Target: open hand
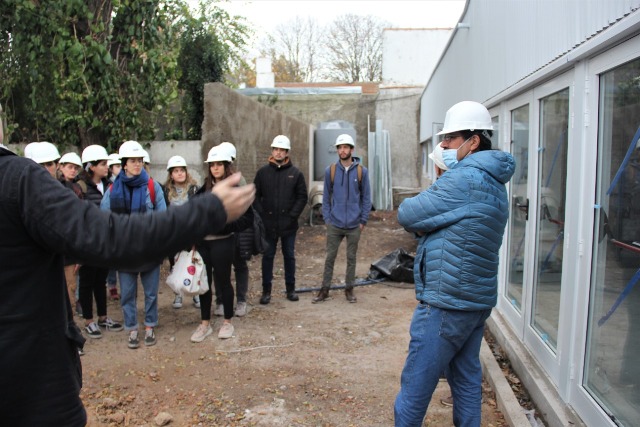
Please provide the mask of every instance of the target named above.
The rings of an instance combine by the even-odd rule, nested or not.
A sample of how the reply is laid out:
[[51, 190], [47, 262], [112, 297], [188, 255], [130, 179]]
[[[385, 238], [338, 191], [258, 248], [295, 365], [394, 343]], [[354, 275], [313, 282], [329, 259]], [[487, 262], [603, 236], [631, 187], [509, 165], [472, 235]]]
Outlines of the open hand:
[[216, 195], [221, 200], [227, 215], [227, 224], [237, 219], [246, 212], [253, 202], [255, 197], [255, 186], [250, 184], [240, 187], [237, 186], [241, 178], [241, 173], [234, 173], [234, 174], [216, 184], [212, 190], [212, 194]]

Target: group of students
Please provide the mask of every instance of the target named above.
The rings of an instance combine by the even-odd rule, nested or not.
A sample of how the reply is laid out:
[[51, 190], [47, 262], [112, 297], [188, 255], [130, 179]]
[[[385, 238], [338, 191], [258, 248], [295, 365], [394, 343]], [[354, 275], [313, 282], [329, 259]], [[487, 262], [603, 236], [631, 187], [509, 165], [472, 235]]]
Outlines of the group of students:
[[[55, 178], [80, 198], [97, 205], [103, 210], [128, 215], [164, 211], [170, 206], [183, 206], [191, 197], [204, 192], [210, 192], [217, 183], [233, 174], [236, 150], [232, 143], [226, 142], [212, 148], [207, 156], [208, 172], [200, 188], [188, 172], [186, 160], [180, 156], [172, 156], [167, 163], [167, 179], [163, 186], [154, 181], [148, 174], [149, 155], [137, 141], [126, 141], [120, 147], [118, 153], [109, 155], [103, 146], [95, 145], [87, 146], [80, 156], [72, 152], [60, 156], [56, 147], [47, 141], [28, 144], [24, 149], [25, 156], [40, 164]], [[116, 332], [124, 330], [128, 333], [127, 344], [130, 349], [138, 348], [142, 340], [147, 347], [156, 344], [155, 328], [158, 323], [158, 297], [161, 259], [128, 269], [119, 269], [120, 295], [117, 290], [115, 272], [102, 267], [80, 264], [68, 256], [65, 260], [65, 275], [70, 301], [84, 321], [84, 333], [90, 338], [101, 338], [103, 330]], [[237, 233], [253, 226], [253, 209], [248, 209], [242, 216], [214, 235], [208, 235], [194, 245], [205, 261], [209, 289], [205, 294], [193, 298], [194, 306], [200, 309], [201, 323], [191, 337], [192, 342], [201, 342], [213, 332], [210, 324], [214, 289], [216, 297], [214, 314], [225, 318], [217, 336], [221, 339], [231, 338], [235, 330], [230, 320], [234, 316], [243, 317], [247, 312], [248, 268], [238, 249]], [[137, 281], [139, 275], [144, 293], [144, 337], [139, 336], [137, 313]], [[120, 299], [125, 325], [107, 316], [107, 294], [113, 299]], [[231, 282], [231, 265], [235, 267], [237, 287], [237, 304], [234, 309], [235, 292]], [[182, 308], [182, 295], [175, 295], [172, 307]], [[93, 313], [93, 300], [96, 304], [97, 320]], [[173, 269], [173, 256], [169, 256], [170, 265]]]

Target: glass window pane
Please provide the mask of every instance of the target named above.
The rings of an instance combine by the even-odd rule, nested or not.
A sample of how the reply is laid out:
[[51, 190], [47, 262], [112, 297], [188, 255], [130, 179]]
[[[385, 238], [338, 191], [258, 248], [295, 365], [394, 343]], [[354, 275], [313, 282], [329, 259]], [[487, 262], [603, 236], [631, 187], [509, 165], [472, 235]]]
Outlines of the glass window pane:
[[508, 268], [508, 280], [506, 290], [508, 299], [517, 310], [521, 310], [523, 291], [523, 281], [526, 221], [526, 209], [520, 207], [527, 204], [528, 158], [529, 130], [529, 104], [512, 111], [511, 116], [511, 153], [516, 161], [516, 167], [514, 175], [511, 181], [510, 191], [511, 195], [511, 209], [509, 221], [509, 232], [508, 251], [509, 255]]
[[557, 345], [563, 254], [566, 190], [567, 152], [569, 112], [569, 88], [540, 100], [540, 138], [538, 188], [538, 203], [539, 211], [538, 218], [535, 273], [534, 277], [533, 308], [533, 327], [553, 351]]
[[622, 425], [636, 425], [640, 416], [640, 364], [638, 360], [640, 353], [640, 283], [636, 284], [640, 275], [640, 150], [633, 138], [640, 126], [640, 60], [637, 59], [600, 76], [598, 156], [596, 199], [599, 209], [595, 209], [594, 249], [593, 254], [586, 359], [584, 377], [584, 386], [606, 411]]

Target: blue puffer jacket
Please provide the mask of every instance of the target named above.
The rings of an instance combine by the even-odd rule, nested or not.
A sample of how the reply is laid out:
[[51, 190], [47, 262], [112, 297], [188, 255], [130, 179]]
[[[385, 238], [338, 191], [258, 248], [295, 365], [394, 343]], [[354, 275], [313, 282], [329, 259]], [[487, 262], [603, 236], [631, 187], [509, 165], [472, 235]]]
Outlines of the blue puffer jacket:
[[498, 252], [501, 245], [509, 209], [507, 192], [504, 184], [509, 181], [515, 170], [515, 159], [509, 154], [501, 151], [487, 150], [469, 155], [450, 170], [446, 172], [429, 188], [418, 195], [402, 202], [398, 212], [398, 222], [407, 229], [421, 235], [414, 265], [414, 274], [417, 299], [440, 308], [470, 311], [489, 309], [496, 305], [497, 297], [497, 286]]

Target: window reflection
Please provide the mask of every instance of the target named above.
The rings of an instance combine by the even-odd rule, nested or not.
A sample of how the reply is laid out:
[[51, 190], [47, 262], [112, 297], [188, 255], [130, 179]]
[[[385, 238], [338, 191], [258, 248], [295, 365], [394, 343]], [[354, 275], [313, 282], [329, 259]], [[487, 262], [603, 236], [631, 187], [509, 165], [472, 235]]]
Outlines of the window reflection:
[[602, 75], [600, 79], [598, 162], [598, 176], [596, 194], [593, 266], [591, 285], [587, 349], [584, 380], [584, 386], [612, 417], [619, 421], [619, 425], [636, 425], [640, 414], [640, 364], [637, 359], [640, 352], [640, 284], [636, 284], [640, 276], [640, 149], [635, 139], [640, 133], [640, 60], [636, 60]]

